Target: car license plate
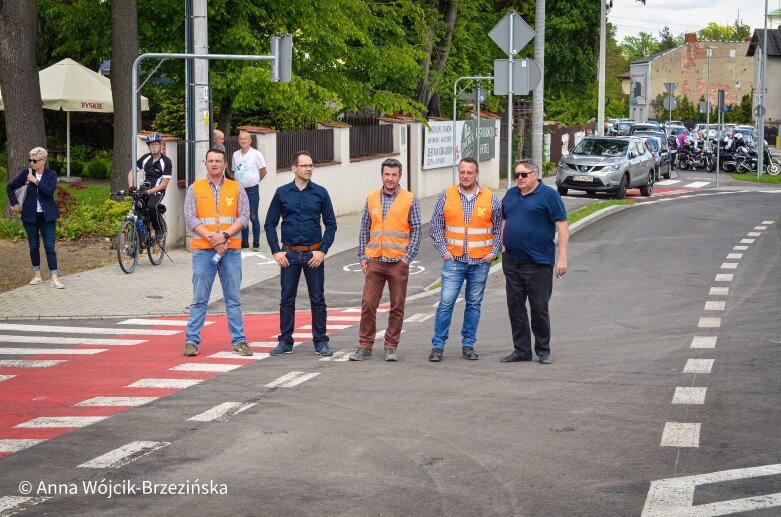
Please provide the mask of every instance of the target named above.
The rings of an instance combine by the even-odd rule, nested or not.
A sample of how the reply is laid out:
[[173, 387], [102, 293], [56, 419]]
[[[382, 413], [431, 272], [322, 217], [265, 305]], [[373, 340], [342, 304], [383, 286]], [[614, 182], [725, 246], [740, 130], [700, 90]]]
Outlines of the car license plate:
[[574, 177], [574, 181], [581, 182], [589, 182], [589, 183], [593, 182], [593, 178], [591, 176], [579, 175], [575, 175]]

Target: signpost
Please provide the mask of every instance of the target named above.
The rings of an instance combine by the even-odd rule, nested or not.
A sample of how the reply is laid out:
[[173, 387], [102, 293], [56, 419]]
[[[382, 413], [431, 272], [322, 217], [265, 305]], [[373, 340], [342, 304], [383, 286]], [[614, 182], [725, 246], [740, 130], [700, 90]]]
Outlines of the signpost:
[[669, 137], [669, 127], [671, 120], [671, 111], [677, 108], [677, 100], [673, 96], [673, 92], [677, 86], [677, 83], [664, 83], [665, 90], [667, 91], [667, 95], [664, 99], [663, 103], [665, 108], [668, 109], [668, 124], [667, 133]]

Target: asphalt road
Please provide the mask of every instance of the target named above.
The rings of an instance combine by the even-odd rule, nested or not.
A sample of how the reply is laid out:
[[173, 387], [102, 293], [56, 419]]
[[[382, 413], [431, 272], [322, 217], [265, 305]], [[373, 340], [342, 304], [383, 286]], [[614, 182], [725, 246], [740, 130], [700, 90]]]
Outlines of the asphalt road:
[[[709, 192], [685, 199], [660, 201], [617, 213], [578, 232], [572, 237], [568, 275], [554, 282], [552, 364], [498, 362], [511, 348], [502, 273], [490, 276], [479, 333], [479, 362], [461, 360], [458, 340], [463, 304], [458, 305], [443, 363], [427, 362], [436, 296], [409, 301], [405, 326], [398, 363], [322, 361], [304, 344], [289, 356], [267, 358], [0, 459], [0, 497], [19, 496], [19, 483], [29, 480], [37, 490], [41, 481], [76, 487], [75, 495], [51, 493], [48, 501], [26, 500], [28, 515], [211, 515], [522, 515], [535, 516], [674, 515], [675, 498], [690, 489], [702, 515], [745, 514], [763, 502], [770, 507], [750, 515], [778, 515], [780, 501], [765, 497], [781, 491], [781, 469], [760, 467], [781, 464], [778, 403], [781, 332], [777, 319], [781, 288], [781, 194]], [[111, 469], [77, 467], [136, 440], [158, 443], [159, 448]], [[227, 494], [123, 495], [131, 482], [141, 491], [145, 483], [181, 484], [177, 491], [209, 483]], [[228, 401], [252, 406], [214, 421], [187, 420]], [[334, 332], [330, 344], [337, 353], [355, 348], [355, 327]], [[266, 387], [290, 372], [318, 374], [292, 387]], [[116, 487], [114, 497], [84, 494], [82, 481]], [[343, 302], [354, 299], [357, 273], [344, 272]], [[244, 297], [245, 304], [255, 296], [276, 299], [270, 288]], [[78, 322], [83, 326], [110, 326], [112, 322]], [[653, 482], [695, 475], [684, 481]], [[0, 404], [7, 405], [0, 383]]]

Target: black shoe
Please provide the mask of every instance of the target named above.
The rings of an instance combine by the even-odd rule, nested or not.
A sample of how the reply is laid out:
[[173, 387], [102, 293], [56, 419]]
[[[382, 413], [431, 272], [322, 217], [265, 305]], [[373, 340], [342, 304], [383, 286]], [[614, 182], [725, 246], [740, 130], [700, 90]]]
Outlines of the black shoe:
[[508, 363], [510, 362], [529, 361], [533, 360], [531, 356], [524, 356], [515, 351], [507, 356], [500, 358], [500, 362]]
[[549, 354], [543, 354], [539, 356], [539, 362], [542, 364], [551, 364], [552, 360]]
[[241, 246], [242, 249], [247, 248], [249, 248], [249, 243], [246, 241], [242, 241]]
[[475, 352], [473, 347], [469, 346], [464, 346], [466, 347], [462, 347], [462, 356], [464, 359], [471, 360], [477, 360], [479, 355]]
[[443, 349], [437, 348], [432, 348], [429, 358], [430, 363], [431, 362], [440, 362], [442, 361], [443, 353]]

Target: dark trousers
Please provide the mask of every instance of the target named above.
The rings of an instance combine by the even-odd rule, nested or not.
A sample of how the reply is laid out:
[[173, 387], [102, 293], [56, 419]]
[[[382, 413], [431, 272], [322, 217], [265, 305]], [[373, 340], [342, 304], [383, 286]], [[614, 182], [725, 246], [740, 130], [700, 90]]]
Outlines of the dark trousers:
[[[256, 186], [245, 188], [250, 208], [250, 214], [249, 216], [252, 227], [253, 242], [253, 246], [259, 244], [260, 233], [259, 206], [259, 186]], [[249, 227], [242, 228], [242, 242], [248, 244], [249, 234]]]
[[165, 190], [160, 192], [156, 192], [149, 196], [147, 202], [147, 211], [151, 223], [153, 228], [157, 232], [160, 228], [160, 224], [159, 219], [160, 215], [156, 207], [160, 204], [165, 194]]
[[315, 346], [326, 343], [330, 340], [326, 333], [327, 308], [324, 296], [324, 275], [325, 267], [323, 262], [318, 268], [313, 268], [308, 265], [308, 261], [312, 258], [312, 252], [298, 252], [284, 249], [289, 265], [281, 270], [280, 334], [277, 341], [293, 346], [294, 340], [292, 336], [295, 325], [295, 302], [302, 270], [307, 284], [312, 316], [312, 333]]
[[397, 262], [384, 262], [377, 260], [368, 260], [363, 291], [361, 317], [359, 332], [359, 347], [371, 350], [375, 341], [376, 329], [376, 312], [386, 283], [387, 281], [390, 298], [390, 308], [388, 325], [384, 338], [384, 349], [397, 349], [404, 319], [404, 312], [409, 273], [409, 265], [401, 261]]
[[57, 274], [58, 268], [55, 248], [56, 234], [56, 221], [45, 221], [43, 212], [38, 212], [36, 216], [36, 223], [30, 223], [24, 222], [23, 225], [27, 234], [30, 257], [33, 268], [36, 272], [40, 270], [40, 241], [39, 234], [43, 241], [48, 267], [52, 274]]
[[[535, 340], [534, 346], [537, 356], [550, 353], [550, 333], [549, 302], [552, 292], [553, 267], [545, 264], [536, 264], [530, 261], [518, 261], [504, 254], [502, 266], [506, 281], [506, 293], [508, 312], [511, 325], [512, 336], [515, 353], [524, 357], [531, 357], [531, 334], [533, 333]], [[526, 305], [528, 299], [531, 316], [531, 333]]]

